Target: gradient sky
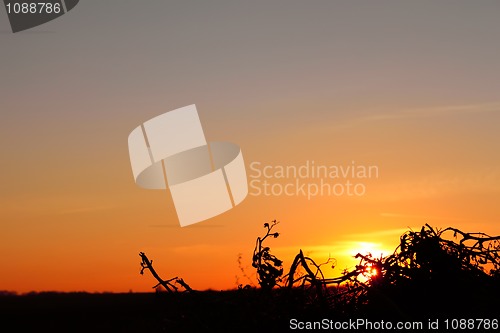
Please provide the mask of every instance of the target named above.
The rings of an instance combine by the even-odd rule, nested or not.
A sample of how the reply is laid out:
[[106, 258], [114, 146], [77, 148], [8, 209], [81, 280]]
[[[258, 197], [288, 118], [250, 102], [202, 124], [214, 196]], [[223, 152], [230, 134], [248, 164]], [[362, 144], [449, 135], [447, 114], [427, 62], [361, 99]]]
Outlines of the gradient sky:
[[[134, 1], [102, 1], [82, 1], [70, 13], [34, 29], [12, 34], [5, 11], [0, 9], [0, 155], [0, 290], [31, 291], [148, 291], [155, 282], [150, 275], [139, 276], [139, 252], [144, 250], [164, 278], [181, 276], [195, 289], [227, 289], [247, 282], [238, 267], [239, 252], [249, 275], [255, 274], [250, 265], [255, 238], [263, 233], [263, 223], [277, 218], [281, 235], [267, 244], [288, 266], [300, 248], [319, 262], [334, 257], [340, 270], [356, 263], [350, 257], [360, 250], [392, 252], [398, 243], [399, 235], [409, 227], [420, 228], [425, 222], [437, 227], [455, 226], [465, 230], [500, 234], [500, 42], [500, 3], [495, 1]], [[280, 197], [250, 196], [237, 207], [213, 219], [180, 229], [169, 192], [144, 190], [134, 184], [128, 155], [127, 138], [132, 129], [154, 116], [190, 104], [196, 104], [208, 141], [231, 141], [241, 146], [247, 168], [254, 161], [267, 165], [301, 165], [310, 160], [323, 165], [378, 165], [380, 178], [366, 181], [367, 191], [363, 197]], [[325, 268], [326, 275], [339, 273]]]

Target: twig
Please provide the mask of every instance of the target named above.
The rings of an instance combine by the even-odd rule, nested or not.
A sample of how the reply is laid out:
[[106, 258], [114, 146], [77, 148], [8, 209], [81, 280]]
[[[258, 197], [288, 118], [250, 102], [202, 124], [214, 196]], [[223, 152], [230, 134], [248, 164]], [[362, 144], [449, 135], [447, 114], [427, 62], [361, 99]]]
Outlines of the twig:
[[155, 270], [152, 265], [152, 260], [149, 260], [144, 252], [140, 252], [139, 254], [142, 260], [141, 265], [141, 269], [140, 273], [142, 276], [147, 268], [158, 282], [159, 283], [152, 287], [154, 289], [161, 285], [170, 293], [178, 291], [178, 289], [175, 285], [170, 282], [174, 281], [179, 284], [187, 291], [191, 292], [193, 289], [181, 278], [175, 277], [168, 280], [164, 280], [159, 276]]

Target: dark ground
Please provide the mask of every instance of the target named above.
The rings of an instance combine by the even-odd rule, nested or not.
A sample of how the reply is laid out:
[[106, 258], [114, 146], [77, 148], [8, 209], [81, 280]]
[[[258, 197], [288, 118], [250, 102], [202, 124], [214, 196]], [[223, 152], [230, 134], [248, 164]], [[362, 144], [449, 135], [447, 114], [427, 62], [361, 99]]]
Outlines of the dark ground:
[[[302, 320], [320, 320], [324, 318], [339, 320], [370, 318], [374, 320], [420, 320], [427, 323], [429, 319], [444, 318], [456, 319], [469, 318], [500, 318], [500, 299], [490, 305], [469, 303], [455, 307], [461, 310], [454, 315], [453, 303], [457, 300], [436, 302], [433, 297], [417, 299], [420, 292], [408, 295], [414, 299], [413, 306], [405, 311], [404, 315], [397, 314], [385, 299], [374, 309], [366, 308], [368, 312], [348, 313], [338, 313], [331, 309], [325, 311], [316, 306], [305, 306], [299, 296], [282, 292], [264, 293], [260, 290], [236, 290], [234, 291], [209, 291], [190, 293], [164, 294], [146, 293], [106, 294], [72, 293], [43, 293], [18, 296], [10, 295], [0, 295], [0, 319], [3, 326], [2, 332], [192, 332], [280, 332], [289, 330], [290, 319], [295, 318]], [[467, 332], [482, 332], [474, 329]], [[439, 332], [444, 331], [441, 324]], [[419, 318], [419, 311], [424, 315]], [[357, 332], [369, 331], [364, 329]], [[417, 330], [423, 332], [428, 330]]]
[[[18, 296], [10, 295], [0, 296], [0, 319], [3, 326], [10, 328], [1, 332], [172, 332], [195, 331], [199, 332], [214, 331], [222, 332], [251, 331], [266, 324], [283, 330], [287, 328], [287, 318], [282, 318], [284, 307], [280, 314], [273, 311], [273, 307], [280, 307], [281, 305], [266, 299], [266, 295], [254, 291], [250, 296], [247, 291], [228, 291], [222, 292], [207, 291], [190, 294], [185, 293], [179, 294], [132, 293], [120, 294], [59, 293], [43, 293]], [[262, 308], [267, 305], [267, 309]]]

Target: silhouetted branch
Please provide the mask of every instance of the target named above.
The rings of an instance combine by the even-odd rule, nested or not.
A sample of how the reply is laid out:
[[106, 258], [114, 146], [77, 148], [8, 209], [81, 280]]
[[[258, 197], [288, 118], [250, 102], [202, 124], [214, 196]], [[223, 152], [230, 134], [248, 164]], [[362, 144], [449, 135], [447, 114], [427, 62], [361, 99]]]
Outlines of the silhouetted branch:
[[181, 285], [181, 286], [185, 288], [186, 291], [192, 292], [194, 290], [181, 278], [179, 279], [178, 279], [175, 281]]
[[178, 288], [170, 282], [174, 281], [179, 284], [187, 291], [193, 291], [189, 285], [181, 278], [175, 277], [168, 280], [164, 280], [159, 276], [155, 270], [152, 265], [152, 260], [149, 260], [144, 252], [140, 252], [139, 254], [142, 260], [141, 265], [141, 269], [140, 273], [142, 276], [147, 268], [158, 282], [159, 283], [152, 287], [154, 289], [160, 286], [160, 285], [164, 287], [166, 291], [170, 293], [178, 291]]
[[280, 234], [276, 232], [272, 233], [272, 229], [279, 223], [275, 220], [270, 224], [265, 222], [264, 226], [267, 230], [266, 234], [262, 237], [257, 238], [254, 250], [252, 264], [257, 270], [258, 281], [262, 288], [266, 290], [271, 290], [279, 282], [281, 274], [283, 274], [282, 261], [280, 260], [270, 253], [270, 248], [262, 246], [263, 242], [270, 236], [277, 238]]

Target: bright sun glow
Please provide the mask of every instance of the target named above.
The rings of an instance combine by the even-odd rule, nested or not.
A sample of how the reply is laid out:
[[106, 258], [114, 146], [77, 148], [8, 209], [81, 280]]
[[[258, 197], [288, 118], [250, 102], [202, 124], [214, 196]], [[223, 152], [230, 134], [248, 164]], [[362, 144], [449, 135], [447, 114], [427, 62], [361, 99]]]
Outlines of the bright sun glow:
[[365, 279], [369, 279], [377, 276], [378, 275], [378, 271], [375, 267], [369, 266], [366, 271], [365, 270], [364, 277]]
[[[354, 257], [357, 254], [367, 255], [370, 254], [374, 258], [378, 258], [383, 257], [389, 254], [389, 250], [383, 248], [382, 243], [364, 242], [353, 242], [352, 247], [347, 250], [349, 255]], [[378, 270], [374, 267], [368, 266], [365, 272], [357, 278], [362, 282], [365, 282], [379, 274]], [[360, 263], [358, 258], [356, 263], [356, 264]]]

